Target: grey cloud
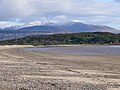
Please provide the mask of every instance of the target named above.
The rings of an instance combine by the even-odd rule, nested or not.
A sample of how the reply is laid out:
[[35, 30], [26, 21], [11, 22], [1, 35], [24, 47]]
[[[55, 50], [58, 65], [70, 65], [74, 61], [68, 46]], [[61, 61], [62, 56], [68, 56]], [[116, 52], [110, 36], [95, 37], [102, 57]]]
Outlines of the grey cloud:
[[[104, 22], [109, 23], [105, 21], [109, 20], [108, 19], [109, 17], [110, 21], [110, 22], [115, 23], [114, 18], [117, 18], [117, 20], [120, 24], [120, 20], [119, 18], [120, 14], [119, 11], [120, 13], [119, 7], [120, 9], [120, 3], [115, 3], [118, 2], [120, 1], [120, 0], [115, 0], [115, 2], [99, 2], [99, 0], [0, 0], [0, 21], [5, 21], [13, 20], [17, 18], [21, 18], [22, 23], [23, 22], [27, 22], [37, 20], [49, 20], [68, 21], [74, 19], [84, 19], [85, 22], [90, 22], [90, 20], [92, 21], [94, 18], [94, 21], [99, 23], [100, 22]], [[92, 18], [92, 20], [90, 19]]]
[[1, 12], [0, 16], [0, 20], [6, 20], [12, 18], [17, 18], [23, 16], [28, 16], [32, 14], [33, 14], [34, 11], [33, 10], [31, 6], [30, 6], [28, 1], [30, 0], [0, 0], [0, 14]]
[[113, 0], [116, 2], [120, 2], [120, 0]]

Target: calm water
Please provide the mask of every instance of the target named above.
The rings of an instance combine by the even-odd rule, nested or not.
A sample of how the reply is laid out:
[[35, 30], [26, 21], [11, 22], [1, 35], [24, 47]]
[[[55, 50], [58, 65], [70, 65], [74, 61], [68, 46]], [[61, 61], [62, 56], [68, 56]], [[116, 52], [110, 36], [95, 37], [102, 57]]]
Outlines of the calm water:
[[51, 47], [37, 48], [27, 48], [27, 51], [44, 51], [56, 53], [71, 54], [87, 55], [113, 55], [120, 56], [120, 46], [73, 46], [69, 47]]

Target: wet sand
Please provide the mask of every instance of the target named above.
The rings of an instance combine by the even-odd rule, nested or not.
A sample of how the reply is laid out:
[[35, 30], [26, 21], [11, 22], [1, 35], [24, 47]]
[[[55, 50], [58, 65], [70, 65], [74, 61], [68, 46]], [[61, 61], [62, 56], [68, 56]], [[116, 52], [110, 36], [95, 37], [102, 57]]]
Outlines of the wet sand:
[[95, 56], [75, 55], [51, 53], [42, 51], [40, 52], [35, 51], [31, 51], [29, 52], [24, 50], [24, 47], [32, 47], [30, 46], [0, 46], [0, 90], [120, 90], [120, 56], [116, 56], [98, 55]]

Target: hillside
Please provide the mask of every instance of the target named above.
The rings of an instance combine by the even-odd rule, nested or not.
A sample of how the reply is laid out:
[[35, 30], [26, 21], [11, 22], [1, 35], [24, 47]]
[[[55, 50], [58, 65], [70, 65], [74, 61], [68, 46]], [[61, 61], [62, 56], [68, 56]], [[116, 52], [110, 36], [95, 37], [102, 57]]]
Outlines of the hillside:
[[30, 26], [32, 27], [27, 27], [18, 29], [18, 31], [34, 31], [32, 32], [37, 31], [42, 32], [45, 33], [43, 32], [50, 33], [63, 33], [68, 32], [66, 30], [59, 27], [51, 26]]
[[63, 34], [48, 35], [42, 36], [29, 36], [24, 38], [18, 39], [9, 40], [3, 41], [0, 42], [1, 45], [29, 45], [27, 44], [32, 45], [50, 45], [65, 44], [119, 44], [120, 46], [120, 34], [116, 34], [104, 32], [96, 32], [90, 33], [91, 32], [87, 33], [79, 33]]
[[70, 23], [60, 26], [60, 27], [70, 31], [71, 32], [75, 33], [75, 32], [79, 33], [77, 32], [107, 32], [116, 33], [120, 33], [120, 31], [111, 27], [107, 26], [98, 25], [86, 24], [80, 22], [76, 22], [74, 23]]
[[87, 24], [79, 22], [71, 22], [60, 24], [62, 23], [51, 23], [53, 24], [49, 23], [40, 24], [42, 23], [33, 24], [31, 21], [32, 24], [28, 24], [21, 26], [14, 26], [2, 29], [0, 30], [9, 31], [13, 31], [18, 32], [18, 33], [23, 31], [24, 33], [24, 31], [28, 32], [32, 31], [32, 32], [36, 31], [46, 33], [50, 32], [48, 33], [66, 33], [70, 32], [74, 33], [85, 32], [107, 32], [116, 33], [120, 33], [120, 30], [118, 30], [114, 28], [107, 26], [97, 25]]

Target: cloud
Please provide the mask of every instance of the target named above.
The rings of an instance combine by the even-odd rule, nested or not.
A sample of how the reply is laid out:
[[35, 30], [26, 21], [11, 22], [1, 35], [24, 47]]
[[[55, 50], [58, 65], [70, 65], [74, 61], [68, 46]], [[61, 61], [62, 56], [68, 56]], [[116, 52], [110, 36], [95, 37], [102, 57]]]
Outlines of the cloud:
[[119, 7], [115, 7], [119, 5], [114, 5], [113, 3], [109, 3], [107, 4], [102, 2], [98, 2], [94, 0], [0, 0], [0, 20], [8, 19], [13, 18], [23, 17], [32, 16], [34, 15], [40, 17], [38, 16], [45, 15], [47, 13], [53, 12], [56, 13], [64, 14], [75, 15], [98, 15], [102, 14], [103, 15], [112, 14], [113, 11], [111, 10], [114, 10], [120, 7], [120, 4]]
[[[42, 15], [49, 12], [56, 12], [67, 11], [65, 10], [69, 9], [69, 5], [68, 3], [70, 2], [66, 2], [65, 0], [65, 2], [62, 0], [0, 0], [0, 20], [7, 20], [12, 18], [25, 17], [35, 15]], [[66, 3], [66, 5], [63, 4]]]
[[32, 7], [30, 7], [28, 0], [0, 0], [0, 14], [1, 12], [0, 16], [0, 20], [7, 20], [13, 18], [22, 17], [23, 16], [27, 16], [31, 15], [34, 11], [33, 11]]
[[113, 0], [116, 2], [120, 2], [120, 0]]
[[1, 21], [0, 24], [0, 28], [4, 28], [17, 25], [22, 25], [22, 23], [18, 23], [10, 21]]
[[68, 22], [68, 17], [65, 15], [57, 15], [59, 16], [55, 16], [53, 19], [54, 21], [61, 22]]
[[[120, 1], [120, 0], [113, 0], [115, 2], [112, 2], [112, 0], [4, 0], [0, 0], [0, 21], [15, 21], [15, 22], [19, 20], [19, 22], [26, 22], [38, 20], [46, 21], [50, 20], [61, 21], [63, 22], [64, 21], [76, 20], [77, 19], [81, 20], [85, 22], [92, 22], [98, 24], [102, 24], [103, 21], [105, 23], [103, 24], [113, 23], [113, 24], [117, 22], [115, 20], [120, 23], [120, 17], [119, 19], [120, 14], [119, 10], [120, 6], [120, 3], [115, 3], [118, 2]], [[117, 24], [116, 25], [117, 27]]]

